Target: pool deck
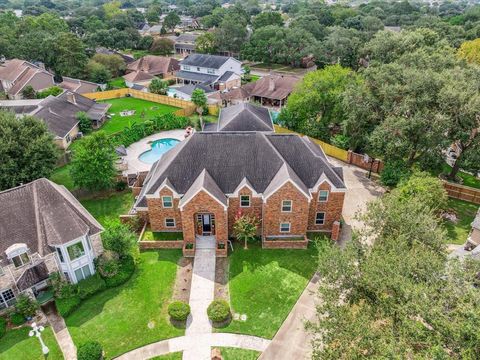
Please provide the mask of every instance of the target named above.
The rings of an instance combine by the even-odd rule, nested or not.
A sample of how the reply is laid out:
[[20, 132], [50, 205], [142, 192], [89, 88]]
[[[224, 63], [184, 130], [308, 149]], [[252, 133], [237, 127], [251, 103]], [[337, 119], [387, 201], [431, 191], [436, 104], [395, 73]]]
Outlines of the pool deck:
[[122, 172], [125, 175], [139, 173], [137, 172], [149, 171], [153, 164], [148, 164], [143, 162], [139, 160], [139, 156], [146, 151], [151, 149], [150, 143], [154, 141], [167, 138], [172, 138], [183, 142], [184, 138], [185, 130], [168, 130], [170, 131], [165, 131], [148, 136], [137, 142], [130, 145], [127, 149], [127, 155], [123, 158], [126, 160], [128, 168]]

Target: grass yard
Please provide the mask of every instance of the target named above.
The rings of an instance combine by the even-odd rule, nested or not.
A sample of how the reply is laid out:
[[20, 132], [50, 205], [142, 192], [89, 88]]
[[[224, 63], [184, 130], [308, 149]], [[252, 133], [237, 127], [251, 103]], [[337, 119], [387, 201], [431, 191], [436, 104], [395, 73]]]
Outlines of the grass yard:
[[250, 350], [236, 348], [226, 347], [220, 347], [221, 353], [223, 357], [224, 360], [255, 360], [260, 356], [261, 352]]
[[[100, 129], [109, 134], [118, 132], [135, 123], [142, 122], [146, 120], [151, 119], [157, 115], [161, 115], [179, 110], [178, 108], [171, 106], [136, 98], [126, 97], [125, 98], [111, 99], [99, 102], [111, 103], [111, 106], [108, 112], [115, 114], [108, 120], [104, 124]], [[126, 110], [136, 110], [135, 114], [131, 116], [120, 116], [120, 112]], [[144, 116], [142, 118], [142, 112], [144, 112]]]
[[471, 229], [471, 224], [478, 210], [479, 206], [465, 201], [454, 199], [448, 199], [448, 207], [454, 209], [456, 213], [458, 218], [457, 224], [447, 220], [443, 221], [447, 230], [447, 234], [448, 242], [454, 244], [464, 244], [466, 241], [469, 233]]
[[126, 86], [125, 81], [123, 77], [116, 77], [118, 78], [114, 78], [109, 81], [108, 84], [109, 85], [114, 88], [125, 88]]
[[148, 359], [151, 360], [182, 360], [182, 352], [174, 352], [176, 353], [172, 353], [155, 357]]
[[125, 192], [118, 192], [112, 193], [103, 197], [97, 197], [89, 199], [80, 200], [83, 206], [103, 225], [112, 220], [118, 220], [120, 214], [127, 214], [133, 203], [133, 196], [130, 190], [126, 190]]
[[168, 241], [179, 240], [183, 240], [183, 232], [154, 232], [150, 230], [146, 230], [143, 235], [142, 240], [149, 241]]
[[[463, 184], [462, 185], [475, 188], [480, 189], [480, 179], [479, 179], [472, 175], [464, 172], [459, 171], [456, 176], [459, 177], [463, 180]], [[437, 176], [441, 174], [439, 173], [445, 174], [449, 174], [451, 171], [452, 167], [446, 163], [445, 163], [441, 171], [436, 171], [433, 175]]]
[[66, 165], [55, 169], [53, 173], [50, 177], [50, 180], [60, 185], [64, 185], [69, 191], [76, 189], [76, 188], [70, 175], [70, 171], [71, 165]]
[[305, 250], [262, 249], [259, 243], [249, 245], [249, 250], [244, 250], [240, 244], [235, 243], [234, 250], [229, 257], [229, 287], [232, 310], [237, 313], [247, 315], [247, 321], [233, 320], [227, 327], [217, 330], [221, 332], [229, 332], [254, 335], [270, 339], [273, 337], [285, 319], [317, 268], [317, 248], [312, 244]]
[[[25, 327], [23, 328], [8, 331], [0, 340], [0, 359], [5, 360], [39, 360], [44, 359], [38, 339], [29, 337], [28, 333], [31, 328]], [[59, 360], [63, 359], [63, 356], [50, 327], [46, 327], [44, 332], [42, 333], [42, 337], [49, 349], [48, 360]]]
[[138, 268], [130, 280], [126, 283], [118, 287], [109, 289], [97, 294], [83, 302], [75, 312], [65, 319], [76, 346], [88, 340], [97, 340], [103, 345], [107, 360], [131, 350], [160, 340], [184, 335], [184, 330], [173, 327], [168, 320], [167, 308], [172, 296], [177, 268], [177, 263], [182, 255], [181, 250], [163, 250], [141, 252]]

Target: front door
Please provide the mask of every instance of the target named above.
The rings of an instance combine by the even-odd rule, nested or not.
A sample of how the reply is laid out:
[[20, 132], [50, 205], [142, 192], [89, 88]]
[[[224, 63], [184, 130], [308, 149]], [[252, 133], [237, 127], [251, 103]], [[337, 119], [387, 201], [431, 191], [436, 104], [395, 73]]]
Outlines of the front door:
[[211, 235], [212, 230], [211, 215], [209, 214], [203, 214], [202, 217], [202, 235]]

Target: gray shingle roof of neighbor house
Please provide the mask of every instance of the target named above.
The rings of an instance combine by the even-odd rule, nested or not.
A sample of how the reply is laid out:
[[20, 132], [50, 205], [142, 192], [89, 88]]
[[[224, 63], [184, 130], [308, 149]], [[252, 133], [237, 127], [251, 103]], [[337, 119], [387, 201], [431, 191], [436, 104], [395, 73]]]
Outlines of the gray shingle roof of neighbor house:
[[224, 63], [230, 59], [229, 57], [216, 55], [200, 54], [191, 54], [184, 59], [180, 63], [181, 65], [194, 66], [217, 69], [221, 67]]
[[176, 44], [177, 43], [195, 43], [195, 42], [199, 35], [195, 34], [191, 34], [185, 33], [180, 35], [175, 39]]
[[231, 76], [235, 74], [235, 73], [231, 71], [227, 71], [219, 77], [217, 81], [220, 82], [227, 81]]
[[217, 124], [211, 124], [216, 126], [210, 126], [206, 129], [210, 131], [263, 131], [270, 132], [274, 131], [273, 124], [269, 110], [266, 108], [246, 103], [241, 103], [239, 104], [220, 109], [219, 119]]
[[263, 193], [269, 186], [274, 178], [289, 179], [296, 183], [303, 191], [314, 187], [323, 174], [337, 189], [346, 189], [341, 175], [341, 169], [334, 169], [322, 153], [313, 151], [311, 146], [318, 146], [310, 142], [308, 138], [290, 134], [279, 134], [256, 132], [197, 132], [163, 155], [153, 166], [145, 181], [142, 191], [137, 200], [136, 207], [146, 207], [146, 195], [155, 193], [167, 178], [172, 188], [179, 194], [186, 194], [202, 172], [206, 170], [224, 194], [232, 194], [244, 178], [249, 181], [257, 193]]
[[60, 186], [45, 178], [41, 178], [30, 183], [0, 192], [0, 244], [0, 259], [5, 258], [5, 251], [14, 244], [25, 244], [33, 253], [38, 252], [41, 256], [54, 251], [50, 246], [64, 244], [87, 234], [92, 235], [100, 232], [104, 229], [95, 219], [64, 186]]
[[200, 73], [185, 71], [182, 70], [177, 72], [176, 71], [175, 75], [178, 79], [179, 78], [192, 81], [197, 81], [206, 83], [210, 83], [215, 81], [216, 79], [217, 81], [218, 76], [214, 75]]
[[194, 90], [199, 89], [203, 90], [206, 94], [211, 93], [216, 91], [207, 86], [200, 84], [195, 85], [189, 84], [190, 85], [185, 85], [174, 89], [178, 92], [179, 92], [183, 93], [187, 95], [191, 95], [192, 94]]

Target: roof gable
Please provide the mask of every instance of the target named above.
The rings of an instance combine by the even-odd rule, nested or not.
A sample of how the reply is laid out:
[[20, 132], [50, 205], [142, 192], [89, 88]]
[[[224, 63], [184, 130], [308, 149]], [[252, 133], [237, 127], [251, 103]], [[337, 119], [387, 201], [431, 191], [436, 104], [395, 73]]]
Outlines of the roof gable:
[[269, 132], [274, 131], [273, 124], [269, 110], [266, 108], [257, 106], [247, 103], [240, 103], [240, 104], [221, 109], [218, 122], [217, 131], [265, 131]]
[[204, 191], [215, 200], [220, 203], [223, 207], [227, 206], [228, 202], [227, 198], [223, 192], [218, 186], [214, 179], [211, 176], [205, 168], [202, 171], [181, 200], [179, 204], [179, 208], [181, 209], [196, 196], [199, 192]]

